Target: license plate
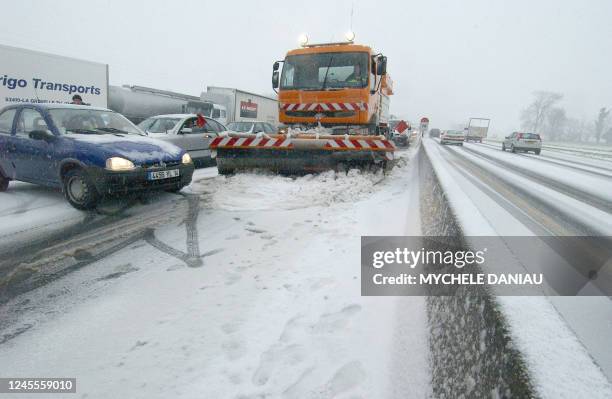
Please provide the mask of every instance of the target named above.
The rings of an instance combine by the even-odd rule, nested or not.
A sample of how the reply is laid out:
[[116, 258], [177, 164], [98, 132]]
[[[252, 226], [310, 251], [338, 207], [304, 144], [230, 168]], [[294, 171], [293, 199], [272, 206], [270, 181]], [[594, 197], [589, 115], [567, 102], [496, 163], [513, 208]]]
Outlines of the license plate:
[[180, 175], [180, 171], [177, 169], [173, 170], [159, 171], [152, 172], [148, 172], [147, 175], [147, 180], [155, 180], [166, 179], [170, 178], [177, 177]]

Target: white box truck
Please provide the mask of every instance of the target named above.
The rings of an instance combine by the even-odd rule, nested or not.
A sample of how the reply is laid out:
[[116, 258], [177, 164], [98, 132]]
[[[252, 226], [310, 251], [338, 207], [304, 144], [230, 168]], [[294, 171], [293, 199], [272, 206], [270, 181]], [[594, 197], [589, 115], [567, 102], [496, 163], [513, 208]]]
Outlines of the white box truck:
[[201, 99], [205, 101], [210, 101], [225, 105], [227, 110], [227, 122], [242, 121], [262, 121], [270, 123], [277, 127], [278, 123], [278, 101], [274, 98], [244, 91], [235, 88], [231, 88], [208, 86], [206, 92], [201, 93]]
[[71, 103], [73, 95], [79, 94], [85, 103], [95, 106], [108, 107], [108, 65], [99, 63], [35, 51], [26, 49], [0, 45], [0, 108], [10, 104], [26, 102], [41, 103]]
[[483, 138], [486, 138], [487, 136], [490, 123], [490, 119], [486, 118], [470, 118], [468, 124], [467, 128], [465, 128], [466, 132], [465, 139], [466, 142], [472, 141], [482, 143]]

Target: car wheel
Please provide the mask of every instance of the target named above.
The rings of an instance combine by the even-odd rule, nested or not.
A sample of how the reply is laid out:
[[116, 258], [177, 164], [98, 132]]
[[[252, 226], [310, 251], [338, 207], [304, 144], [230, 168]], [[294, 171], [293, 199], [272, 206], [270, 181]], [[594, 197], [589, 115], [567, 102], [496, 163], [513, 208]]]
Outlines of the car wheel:
[[517, 152], [514, 146], [514, 145], [511, 144], [510, 146], [510, 150], [512, 153], [516, 153]]
[[5, 192], [8, 188], [10, 180], [7, 178], [0, 172], [0, 192]]
[[501, 149], [502, 151], [506, 151], [506, 148], [504, 143], [502, 143], [502, 148]]
[[81, 210], [88, 210], [95, 207], [99, 198], [99, 194], [87, 174], [81, 169], [72, 169], [66, 173], [63, 179], [64, 192], [67, 200], [74, 208]]
[[178, 193], [182, 190], [183, 186], [180, 186], [164, 190], [169, 193]]
[[533, 152], [537, 155], [540, 155], [541, 150], [536, 150]]

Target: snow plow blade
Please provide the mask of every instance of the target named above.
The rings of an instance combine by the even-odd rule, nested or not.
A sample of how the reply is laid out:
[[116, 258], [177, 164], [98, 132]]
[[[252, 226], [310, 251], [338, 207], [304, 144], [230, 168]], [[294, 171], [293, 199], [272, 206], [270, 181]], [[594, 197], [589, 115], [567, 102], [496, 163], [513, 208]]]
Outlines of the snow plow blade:
[[396, 149], [395, 145], [383, 136], [347, 136], [303, 134], [291, 135], [277, 134], [271, 135], [230, 133], [216, 138], [210, 144], [212, 157], [216, 159], [219, 174], [230, 174], [240, 170], [267, 170], [282, 174], [304, 174], [313, 173], [329, 170], [346, 170], [357, 167], [363, 169], [377, 168], [388, 169], [394, 165], [395, 160], [394, 153]]

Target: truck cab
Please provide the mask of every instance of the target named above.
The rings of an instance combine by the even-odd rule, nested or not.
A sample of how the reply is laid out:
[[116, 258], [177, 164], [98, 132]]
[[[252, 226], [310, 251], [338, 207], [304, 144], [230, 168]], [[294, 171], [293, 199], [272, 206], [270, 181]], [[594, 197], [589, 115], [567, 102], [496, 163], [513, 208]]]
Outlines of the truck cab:
[[[273, 69], [273, 88], [278, 89], [279, 111], [279, 119], [281, 123], [291, 126], [312, 127], [320, 124], [325, 127], [330, 127], [336, 133], [379, 134], [388, 132], [389, 104], [389, 97], [393, 92], [391, 79], [386, 71], [387, 59], [381, 54], [375, 54], [370, 47], [349, 42], [305, 45], [301, 48], [289, 51], [284, 60], [275, 63]], [[283, 63], [282, 73], [279, 64]]]

